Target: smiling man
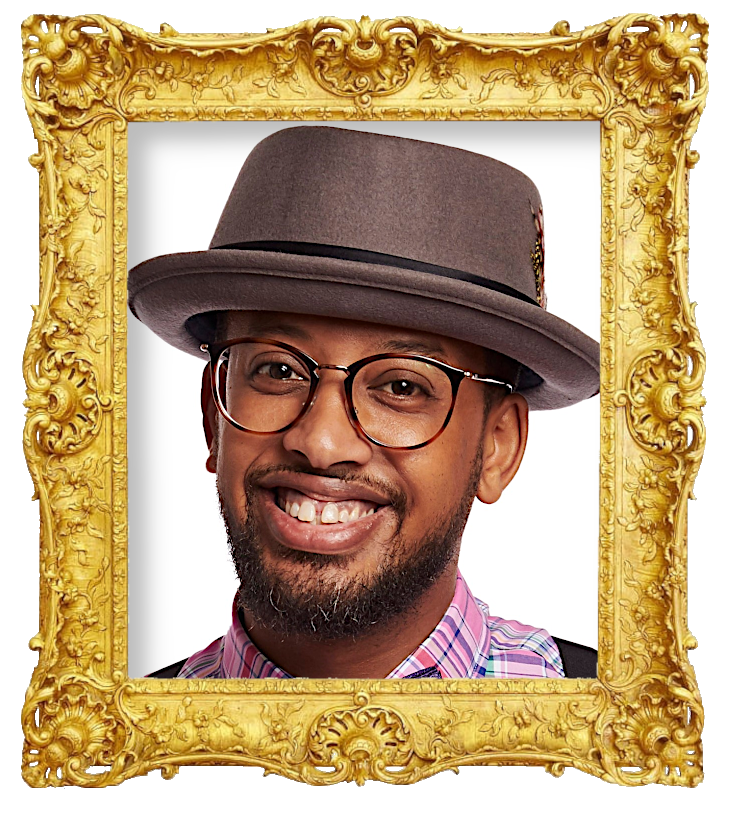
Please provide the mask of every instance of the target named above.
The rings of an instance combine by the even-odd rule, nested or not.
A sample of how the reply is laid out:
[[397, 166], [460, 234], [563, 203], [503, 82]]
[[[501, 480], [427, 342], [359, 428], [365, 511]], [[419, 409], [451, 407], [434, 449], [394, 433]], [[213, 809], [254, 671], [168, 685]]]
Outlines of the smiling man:
[[536, 187], [522, 173], [489, 157], [425, 142], [328, 127], [296, 127], [281, 131], [257, 144], [241, 170], [208, 251], [156, 257], [130, 270], [129, 301], [134, 314], [175, 347], [208, 356], [202, 398], [209, 470], [216, 474], [219, 500], [240, 585], [228, 632], [200, 652], [157, 675], [191, 677], [547, 677], [594, 674], [593, 651], [552, 639], [545, 630], [492, 616], [485, 604], [473, 597], [457, 567], [461, 536], [474, 498], [493, 504], [516, 473], [526, 445], [528, 409], [563, 408], [598, 391], [598, 345], [545, 309], [542, 210]]

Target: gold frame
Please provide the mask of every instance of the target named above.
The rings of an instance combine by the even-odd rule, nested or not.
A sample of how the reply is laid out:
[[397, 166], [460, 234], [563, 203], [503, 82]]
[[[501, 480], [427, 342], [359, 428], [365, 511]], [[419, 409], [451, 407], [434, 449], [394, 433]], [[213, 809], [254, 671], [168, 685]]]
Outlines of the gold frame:
[[[254, 765], [314, 785], [371, 779], [404, 784], [468, 764], [531, 764], [559, 776], [569, 765], [614, 783], [695, 785], [702, 780], [702, 703], [687, 652], [697, 644], [687, 628], [687, 505], [704, 446], [701, 388], [705, 359], [687, 290], [688, 172], [699, 156], [689, 148], [707, 94], [707, 23], [697, 15], [656, 16], [632, 14], [572, 33], [563, 21], [546, 34], [468, 35], [408, 16], [388, 20], [317, 18], [261, 34], [181, 35], [165, 24], [157, 35], [103, 16], [32, 15], [23, 24], [23, 92], [39, 149], [31, 161], [40, 173], [40, 292], [23, 361], [28, 395], [24, 447], [40, 508], [40, 629], [30, 646], [40, 653], [23, 708], [23, 777], [31, 786], [106, 786], [157, 769], [168, 779], [184, 764]], [[138, 680], [127, 676], [126, 263], [127, 121], [254, 119], [531, 119], [601, 121], [602, 238], [599, 680]]]

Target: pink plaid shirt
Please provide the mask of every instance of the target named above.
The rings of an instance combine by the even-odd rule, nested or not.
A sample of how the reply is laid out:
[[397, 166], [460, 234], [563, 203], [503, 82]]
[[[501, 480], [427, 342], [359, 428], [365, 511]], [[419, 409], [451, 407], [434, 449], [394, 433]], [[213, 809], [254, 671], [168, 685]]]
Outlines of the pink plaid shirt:
[[[440, 622], [421, 645], [388, 674], [388, 678], [513, 678], [564, 677], [563, 666], [558, 648], [546, 630], [489, 615], [488, 606], [472, 595], [462, 576], [458, 571], [455, 594], [451, 603]], [[177, 676], [181, 678], [293, 678], [262, 653], [252, 641], [240, 621], [235, 599], [232, 611], [232, 623], [226, 634], [186, 660]]]

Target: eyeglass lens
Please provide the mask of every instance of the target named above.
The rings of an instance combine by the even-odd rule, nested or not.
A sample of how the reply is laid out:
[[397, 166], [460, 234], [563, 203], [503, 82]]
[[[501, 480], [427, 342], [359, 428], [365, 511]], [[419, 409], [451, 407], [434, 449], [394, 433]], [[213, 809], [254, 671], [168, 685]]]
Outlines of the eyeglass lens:
[[[356, 372], [352, 386], [352, 400], [360, 426], [370, 437], [383, 444], [396, 447], [409, 447], [423, 443], [434, 437], [444, 424], [453, 400], [453, 391], [449, 377], [443, 370], [419, 360], [391, 357], [367, 363]], [[223, 409], [234, 422], [248, 430], [259, 432], [275, 432], [292, 423], [301, 413], [309, 397], [311, 386], [311, 373], [301, 359], [284, 349], [264, 343], [245, 342], [233, 345], [223, 351], [217, 363], [220, 398]]]

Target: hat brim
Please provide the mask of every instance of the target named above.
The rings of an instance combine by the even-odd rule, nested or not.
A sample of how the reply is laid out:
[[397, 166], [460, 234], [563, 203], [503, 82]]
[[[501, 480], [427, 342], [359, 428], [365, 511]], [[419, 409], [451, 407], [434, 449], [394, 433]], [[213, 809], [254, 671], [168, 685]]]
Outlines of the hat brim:
[[509, 356], [536, 373], [541, 380], [532, 387], [520, 388], [532, 409], [553, 409], [567, 406], [593, 396], [599, 389], [599, 343], [565, 321], [533, 304], [475, 284], [399, 267], [334, 258], [247, 249], [212, 249], [203, 251], [162, 255], [139, 264], [129, 272], [129, 305], [135, 316], [171, 345], [201, 357], [200, 343], [213, 341], [211, 321], [197, 316], [227, 310], [275, 311], [350, 319], [425, 331], [473, 343]]

